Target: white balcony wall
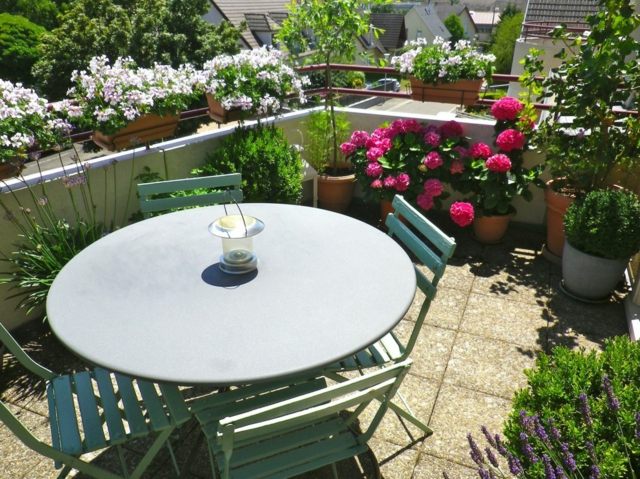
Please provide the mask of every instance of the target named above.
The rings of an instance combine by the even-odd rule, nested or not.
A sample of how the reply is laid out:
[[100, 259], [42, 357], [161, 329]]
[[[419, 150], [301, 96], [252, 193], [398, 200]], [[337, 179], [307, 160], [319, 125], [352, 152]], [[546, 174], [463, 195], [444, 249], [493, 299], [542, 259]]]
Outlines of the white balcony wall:
[[[136, 150], [117, 153], [89, 160], [89, 179], [97, 209], [97, 218], [113, 218], [115, 213], [115, 224], [121, 227], [126, 221], [138, 208], [135, 187], [129, 189], [130, 179], [140, 173], [145, 166], [169, 179], [188, 177], [192, 169], [204, 163], [207, 153], [218, 147], [221, 139], [233, 132], [233, 128], [224, 128], [152, 145], [150, 149], [140, 148]], [[16, 216], [20, 216], [19, 204], [36, 211], [31, 193], [37, 198], [43, 195], [39, 181], [41, 175], [32, 175], [25, 178], [31, 190], [18, 180], [7, 181], [7, 187], [0, 183], [0, 198]], [[68, 199], [68, 192], [63, 185], [62, 178], [72, 173], [73, 167], [67, 167], [65, 172], [61, 167], [43, 172], [45, 193], [50, 203], [61, 217], [73, 218], [73, 209]], [[399, 118], [396, 113], [370, 110], [342, 109], [349, 116], [353, 130], [372, 131], [383, 123]], [[276, 120], [291, 143], [304, 144], [305, 138], [304, 119], [310, 110], [288, 113]], [[8, 298], [12, 292], [7, 285], [0, 285], [0, 321], [11, 328], [26, 321], [24, 310], [16, 310], [17, 300]], [[534, 190], [534, 201], [530, 204], [518, 200], [514, 203], [519, 212], [513, 220], [529, 223], [542, 224], [544, 212], [542, 191]], [[474, 141], [484, 141], [490, 144], [493, 140], [493, 121], [459, 120], [463, 124], [466, 134]], [[17, 228], [3, 217], [5, 212], [0, 212], [0, 251], [9, 254], [16, 249], [16, 245], [19, 241]], [[415, 118], [426, 123], [441, 124], [450, 118], [444, 117], [403, 114], [401, 118]], [[536, 159], [530, 156], [526, 161], [530, 163]]]

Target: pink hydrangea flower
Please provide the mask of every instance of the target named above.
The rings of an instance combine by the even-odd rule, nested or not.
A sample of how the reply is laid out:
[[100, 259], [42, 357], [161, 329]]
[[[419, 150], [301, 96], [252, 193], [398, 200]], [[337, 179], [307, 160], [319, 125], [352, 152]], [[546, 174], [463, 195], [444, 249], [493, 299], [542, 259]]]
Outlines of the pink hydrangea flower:
[[446, 138], [458, 137], [463, 135], [463, 129], [461, 124], [453, 120], [451, 120], [441, 125], [439, 130], [442, 136]]
[[450, 173], [453, 174], [459, 174], [463, 172], [464, 172], [465, 168], [464, 169], [464, 164], [461, 160], [457, 159], [453, 159], [450, 168]]
[[457, 225], [461, 227], [465, 227], [469, 225], [473, 222], [474, 218], [474, 209], [472, 204], [468, 202], [459, 202], [461, 201], [452, 203], [450, 210], [450, 217]]
[[376, 161], [373, 161], [368, 163], [365, 169], [365, 173], [367, 176], [375, 178], [380, 176], [383, 172], [383, 168], [381, 164]]
[[443, 191], [443, 185], [441, 181], [437, 179], [433, 178], [425, 181], [424, 185], [424, 193], [425, 193], [432, 197], [436, 197], [441, 195]]
[[408, 174], [404, 173], [400, 173], [396, 178], [396, 183], [395, 187], [396, 191], [400, 192], [404, 192], [405, 191], [409, 188], [410, 182], [410, 177]]
[[491, 108], [491, 113], [497, 120], [504, 121], [512, 121], [516, 119], [524, 107], [524, 104], [515, 98], [506, 96], [502, 98], [493, 104]]
[[424, 135], [424, 140], [426, 144], [432, 146], [432, 147], [436, 147], [440, 146], [442, 139], [440, 134], [435, 131], [427, 131]]
[[392, 142], [390, 138], [383, 138], [376, 141], [375, 147], [382, 149], [385, 153], [390, 150], [392, 146]]
[[421, 193], [421, 194], [417, 196], [416, 201], [419, 207], [420, 206], [423, 210], [428, 210], [432, 209], [434, 205], [434, 201], [432, 196], [426, 193]]
[[371, 161], [377, 161], [380, 157], [384, 155], [385, 152], [380, 148], [374, 147], [373, 147], [369, 149], [368, 150], [366, 154], [368, 160]]
[[476, 142], [470, 147], [469, 151], [469, 155], [474, 158], [481, 158], [485, 159], [492, 155], [491, 149], [486, 143], [480, 142]]
[[354, 131], [351, 136], [350, 141], [353, 144], [357, 147], [361, 147], [365, 146], [366, 142], [369, 138], [369, 134], [365, 131]]
[[383, 181], [383, 186], [388, 189], [395, 189], [396, 183], [396, 178], [392, 176], [387, 176]]
[[439, 167], [443, 164], [443, 160], [438, 152], [432, 151], [427, 154], [423, 159], [423, 163], [426, 167], [430, 169], [434, 169]]
[[383, 188], [383, 183], [380, 179], [376, 179], [371, 182], [370, 187], [374, 189], [379, 189]]
[[496, 141], [496, 145], [502, 150], [506, 152], [522, 149], [524, 146], [526, 139], [525, 135], [521, 132], [517, 130], [513, 129], [507, 129], [502, 132], [497, 136]]
[[345, 142], [340, 145], [340, 149], [343, 154], [347, 156], [351, 155], [357, 148], [358, 147], [354, 144], [350, 142]]
[[503, 154], [497, 154], [488, 158], [485, 163], [487, 167], [490, 171], [502, 173], [509, 171], [511, 167], [511, 160], [507, 155]]
[[421, 131], [422, 127], [418, 121], [414, 119], [409, 119], [401, 120], [403, 119], [398, 119], [391, 124], [391, 128], [401, 133], [417, 133]]

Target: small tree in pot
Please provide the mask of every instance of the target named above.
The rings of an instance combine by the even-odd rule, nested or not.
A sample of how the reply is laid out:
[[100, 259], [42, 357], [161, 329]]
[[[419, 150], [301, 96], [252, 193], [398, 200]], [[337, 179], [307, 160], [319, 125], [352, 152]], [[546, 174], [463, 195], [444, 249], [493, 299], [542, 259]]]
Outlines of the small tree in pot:
[[[326, 93], [325, 98], [325, 109], [328, 113], [332, 137], [332, 159], [325, 172], [319, 170], [319, 173], [331, 172], [335, 177], [338, 173], [339, 146], [338, 127], [336, 118], [331, 63], [336, 61], [353, 60], [356, 53], [356, 42], [358, 38], [369, 34], [377, 35], [378, 30], [371, 26], [369, 20], [371, 5], [390, 3], [386, 0], [373, 0], [365, 2], [361, 0], [292, 0], [289, 7], [289, 15], [282, 25], [277, 37], [293, 54], [312, 49], [324, 65]], [[322, 186], [334, 191], [342, 189], [350, 201], [356, 177], [350, 173], [345, 179], [345, 188], [337, 188], [338, 179], [325, 176], [320, 178], [318, 194], [320, 205], [343, 211], [349, 203], [343, 199], [326, 199]]]
[[598, 300], [608, 296], [621, 278], [631, 256], [640, 251], [640, 200], [635, 193], [619, 189], [594, 190], [568, 207], [564, 222], [567, 241], [564, 247], [562, 260], [563, 286], [571, 294], [579, 299]]

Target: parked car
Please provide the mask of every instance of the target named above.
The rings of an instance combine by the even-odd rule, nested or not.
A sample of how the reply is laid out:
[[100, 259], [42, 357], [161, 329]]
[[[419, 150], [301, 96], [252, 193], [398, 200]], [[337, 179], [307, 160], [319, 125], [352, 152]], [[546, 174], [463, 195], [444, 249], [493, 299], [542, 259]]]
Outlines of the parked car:
[[397, 92], [400, 91], [400, 83], [397, 79], [389, 78], [387, 79], [381, 79], [369, 84], [367, 84], [366, 89], [368, 90], [391, 91]]

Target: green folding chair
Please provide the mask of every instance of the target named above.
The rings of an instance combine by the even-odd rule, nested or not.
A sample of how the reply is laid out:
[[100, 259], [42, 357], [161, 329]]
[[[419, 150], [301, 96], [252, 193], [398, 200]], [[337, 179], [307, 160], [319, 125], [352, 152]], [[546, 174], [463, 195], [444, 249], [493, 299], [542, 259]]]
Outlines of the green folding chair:
[[[239, 202], [243, 200], [241, 173], [230, 174], [172, 180], [138, 184], [137, 187], [140, 209], [144, 216], [148, 217], [150, 213], [190, 207], [210, 205], [232, 201]], [[190, 191], [195, 194], [181, 195]]]
[[[46, 381], [46, 392], [49, 410], [49, 422], [51, 434], [51, 444], [47, 444], [34, 436], [0, 399], [0, 420], [30, 449], [54, 460], [56, 469], [62, 468], [58, 478], [64, 478], [74, 469], [99, 479], [135, 479], [141, 477], [161, 448], [167, 444], [174, 467], [179, 471], [169, 440], [173, 431], [192, 417], [177, 386], [162, 384], [157, 385], [147, 381], [133, 379], [117, 373], [112, 373], [100, 368], [66, 375], [57, 375], [30, 358], [1, 323], [0, 325], [0, 340], [15, 357], [23, 367]], [[121, 446], [130, 440], [156, 434], [156, 438], [132, 472], [128, 471]], [[81, 459], [83, 454], [112, 446], [116, 446], [123, 472], [118, 474]]]
[[[326, 465], [332, 465], [334, 475], [337, 479], [336, 462], [358, 455], [368, 450], [367, 443], [382, 419], [392, 398], [410, 367], [412, 361], [408, 360], [366, 375], [329, 386], [323, 377], [295, 382], [287, 381], [280, 384], [255, 385], [208, 397], [193, 404], [192, 410], [200, 423], [208, 444], [214, 478], [229, 479], [248, 479], [287, 478], [313, 470]], [[372, 402], [378, 407], [366, 431], [360, 431], [358, 417]]]
[[[341, 371], [360, 370], [372, 367], [385, 367], [390, 363], [402, 361], [409, 357], [417, 341], [431, 303], [435, 297], [438, 283], [443, 275], [448, 261], [453, 255], [456, 245], [454, 239], [447, 236], [413, 207], [401, 195], [395, 195], [392, 204], [394, 211], [387, 216], [385, 223], [388, 229], [388, 234], [396, 239], [409, 250], [426, 269], [426, 271], [417, 265], [414, 266], [418, 288], [424, 293], [425, 297], [411, 333], [407, 341], [403, 343], [393, 331], [371, 346], [350, 357], [328, 367], [324, 374], [338, 381], [345, 379], [337, 374]], [[404, 409], [396, 404], [389, 405], [395, 412], [415, 425], [428, 435], [432, 433], [431, 429], [415, 417], [401, 395], [398, 395], [404, 403]], [[423, 240], [416, 232], [424, 237]], [[426, 242], [430, 243], [431, 247]]]

